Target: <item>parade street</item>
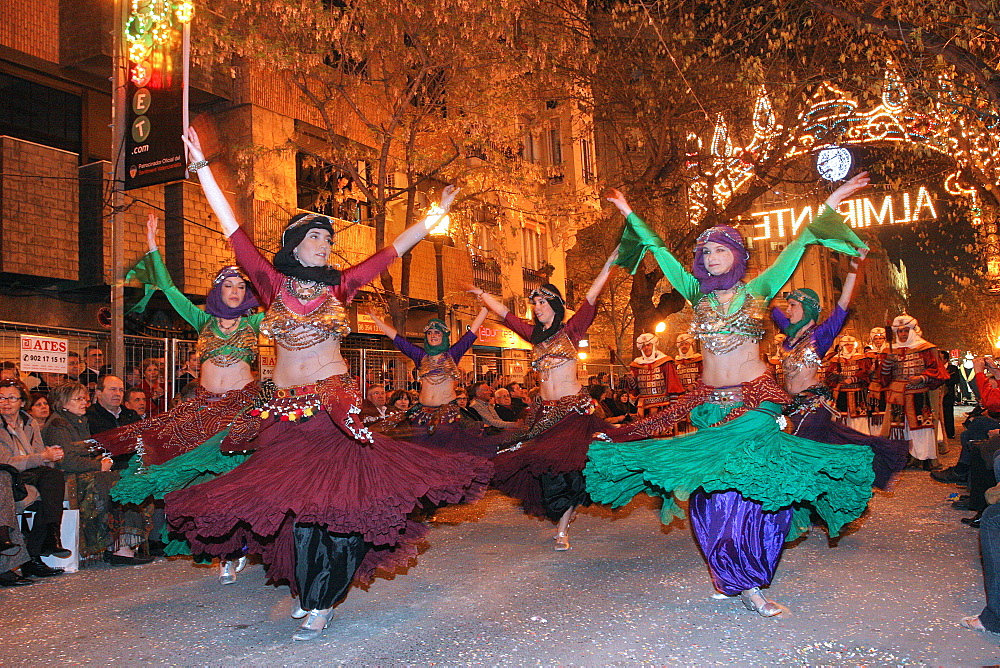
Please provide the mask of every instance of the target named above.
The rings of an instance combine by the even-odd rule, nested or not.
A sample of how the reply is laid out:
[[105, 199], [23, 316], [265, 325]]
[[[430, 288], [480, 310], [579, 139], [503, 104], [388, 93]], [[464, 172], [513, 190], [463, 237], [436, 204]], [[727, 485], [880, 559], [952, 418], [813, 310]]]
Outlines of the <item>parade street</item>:
[[616, 513], [595, 506], [582, 512], [572, 526], [570, 552], [552, 551], [552, 525], [522, 515], [511, 500], [493, 491], [479, 503], [438, 512], [429, 548], [403, 578], [377, 580], [369, 591], [354, 589], [336, 610], [329, 629], [318, 640], [299, 644], [289, 639], [298, 624], [288, 617], [292, 602], [286, 587], [265, 586], [262, 566], [250, 566], [232, 586], [219, 586], [216, 568], [196, 567], [187, 559], [159, 560], [146, 566], [114, 568], [99, 564], [27, 587], [2, 592], [5, 665], [78, 664], [133, 665], [402, 665], [715, 665], [985, 665], [1000, 663], [1000, 638], [959, 628], [960, 617], [979, 613], [984, 602], [976, 532], [958, 521], [971, 513], [953, 510], [946, 496], [959, 488], [933, 482], [925, 472], [906, 470], [891, 494], [876, 494], [867, 515], [832, 547], [818, 528], [785, 552], [769, 595], [790, 609], [776, 618], [763, 619], [733, 600], [713, 600], [707, 571], [684, 522], [660, 528], [656, 502], [645, 497]]

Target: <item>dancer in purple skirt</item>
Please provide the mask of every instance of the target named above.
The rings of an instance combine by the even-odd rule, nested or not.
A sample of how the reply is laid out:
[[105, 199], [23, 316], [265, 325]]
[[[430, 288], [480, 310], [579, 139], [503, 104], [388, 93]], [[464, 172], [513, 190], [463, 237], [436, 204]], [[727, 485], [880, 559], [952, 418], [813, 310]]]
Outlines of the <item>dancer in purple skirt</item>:
[[[328, 265], [334, 233], [332, 219], [318, 214], [300, 214], [289, 220], [272, 263], [265, 260], [241, 227], [206, 161], [196, 133], [190, 128], [184, 140], [206, 195], [242, 267], [252, 279], [267, 310], [260, 330], [277, 344], [273, 382], [265, 382], [252, 407], [232, 427], [222, 449], [256, 450], [246, 462], [216, 479], [166, 495], [166, 512], [173, 529], [184, 534], [196, 552], [225, 556], [246, 543], [249, 552], [262, 555], [271, 581], [287, 581], [300, 603], [291, 616], [304, 619], [293, 640], [313, 640], [327, 627], [333, 608], [354, 581], [369, 582], [377, 569], [393, 570], [411, 561], [426, 527], [406, 516], [425, 501], [436, 505], [478, 498], [484, 492], [493, 468], [482, 458], [392, 440], [369, 430], [360, 420], [361, 393], [340, 352], [341, 341], [350, 331], [345, 307], [358, 290], [424, 237], [443, 212], [403, 231], [391, 244], [359, 264], [339, 272]], [[447, 187], [440, 206], [447, 213], [458, 189]], [[256, 435], [251, 444], [240, 441]]]

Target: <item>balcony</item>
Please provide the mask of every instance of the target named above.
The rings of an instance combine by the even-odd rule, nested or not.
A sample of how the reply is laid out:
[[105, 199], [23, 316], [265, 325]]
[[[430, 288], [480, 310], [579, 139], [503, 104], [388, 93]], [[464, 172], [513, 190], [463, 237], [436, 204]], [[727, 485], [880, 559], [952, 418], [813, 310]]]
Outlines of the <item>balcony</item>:
[[494, 258], [484, 257], [473, 255], [471, 259], [472, 271], [473, 279], [475, 286], [494, 295], [498, 296], [502, 296], [502, 284], [500, 278], [501, 276], [499, 264]]
[[541, 277], [536, 270], [522, 267], [523, 293], [526, 298], [530, 297], [531, 293], [540, 287], [545, 282], [543, 277]]

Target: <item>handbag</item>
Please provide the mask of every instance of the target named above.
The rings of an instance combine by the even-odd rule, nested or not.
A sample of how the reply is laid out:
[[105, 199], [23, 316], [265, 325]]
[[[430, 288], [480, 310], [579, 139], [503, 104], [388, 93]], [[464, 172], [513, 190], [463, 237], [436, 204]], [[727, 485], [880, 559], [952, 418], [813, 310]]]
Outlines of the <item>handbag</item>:
[[10, 474], [12, 483], [13, 501], [18, 502], [24, 499], [28, 496], [28, 492], [24, 483], [21, 479], [20, 471], [12, 466], [5, 464], [0, 464], [0, 471], [5, 471]]

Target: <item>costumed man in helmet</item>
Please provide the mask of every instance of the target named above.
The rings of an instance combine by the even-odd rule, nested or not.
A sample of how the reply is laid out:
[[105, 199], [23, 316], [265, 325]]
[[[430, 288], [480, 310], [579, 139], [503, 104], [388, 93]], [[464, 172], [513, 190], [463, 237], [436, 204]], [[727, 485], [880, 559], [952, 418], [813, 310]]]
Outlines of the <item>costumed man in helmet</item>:
[[655, 414], [659, 408], [668, 404], [670, 400], [670, 394], [679, 394], [684, 392], [672, 358], [657, 349], [657, 335], [648, 332], [639, 335], [636, 340], [636, 346], [640, 353], [629, 365], [629, 369], [635, 378], [638, 386], [638, 411], [640, 416]]
[[904, 314], [895, 318], [892, 323], [894, 340], [885, 354], [881, 364], [881, 384], [885, 391], [886, 408], [881, 432], [884, 437], [892, 433], [894, 437], [910, 441], [910, 456], [927, 470], [934, 470], [937, 464], [936, 424], [929, 392], [942, 384], [949, 378], [949, 374], [936, 347], [922, 338], [918, 321], [910, 315]]
[[872, 366], [871, 359], [861, 350], [857, 339], [849, 335], [845, 335], [840, 338], [838, 353], [829, 361], [827, 380], [833, 391], [833, 396], [836, 408], [841, 414], [845, 424], [860, 432], [869, 433], [868, 422], [867, 389]]
[[869, 379], [867, 396], [868, 410], [868, 433], [876, 435], [881, 433], [885, 407], [884, 391], [881, 384], [881, 366], [883, 358], [888, 349], [888, 345], [886, 341], [886, 327], [873, 327], [869, 333], [869, 342], [865, 347], [865, 354], [868, 359], [869, 371]]

